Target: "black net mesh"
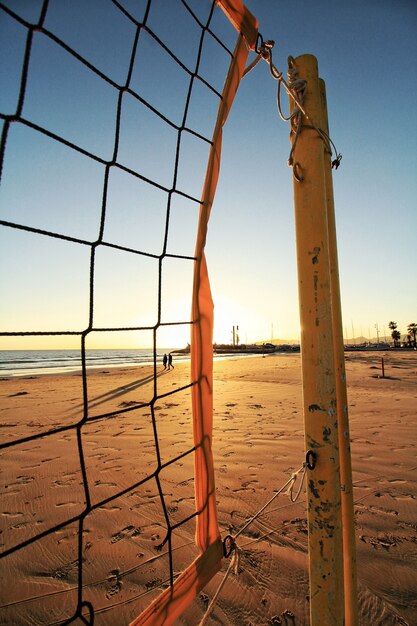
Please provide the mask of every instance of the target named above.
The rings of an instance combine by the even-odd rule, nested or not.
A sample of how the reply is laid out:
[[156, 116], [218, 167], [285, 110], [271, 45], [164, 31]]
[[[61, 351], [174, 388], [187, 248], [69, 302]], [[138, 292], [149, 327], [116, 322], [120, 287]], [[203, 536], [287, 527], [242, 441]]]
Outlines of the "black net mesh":
[[[197, 382], [168, 376], [159, 359], [173, 329], [187, 341], [189, 335], [195, 240], [203, 180], [223, 84], [231, 59], [235, 32], [220, 10], [208, 0], [93, 0], [10, 2], [0, 3], [4, 89], [1, 96], [1, 158], [0, 232], [2, 307], [0, 334], [3, 349], [46, 348], [60, 343], [77, 349], [74, 363], [80, 368], [51, 390], [47, 377], [20, 378], [2, 416], [2, 514], [1, 557], [3, 577], [0, 622], [11, 624], [127, 624], [196, 557], [191, 386]], [[152, 346], [153, 364], [126, 372], [123, 383], [115, 386], [110, 372], [91, 368], [90, 348], [120, 344]]]

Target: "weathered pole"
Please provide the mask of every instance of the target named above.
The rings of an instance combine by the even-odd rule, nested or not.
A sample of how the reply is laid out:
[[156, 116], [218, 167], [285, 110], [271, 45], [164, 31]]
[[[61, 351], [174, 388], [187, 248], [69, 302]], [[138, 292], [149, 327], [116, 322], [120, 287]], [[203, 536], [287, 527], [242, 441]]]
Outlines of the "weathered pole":
[[[336, 387], [334, 358], [326, 197], [324, 169], [324, 144], [311, 122], [320, 123], [321, 105], [317, 61], [313, 55], [304, 55], [290, 61], [290, 85], [299, 86], [293, 79], [301, 79], [307, 81], [302, 101], [309, 117], [302, 115], [300, 133], [295, 133], [296, 124], [292, 124], [291, 141], [296, 143], [293, 154], [294, 164], [294, 197], [300, 316], [303, 396], [306, 449], [316, 453], [316, 466], [307, 472], [310, 596], [310, 626], [344, 626], [343, 558]], [[290, 97], [290, 110], [294, 111], [294, 103]]]
[[[357, 578], [356, 569], [356, 546], [350, 442], [348, 406], [344, 350], [343, 329], [341, 306], [335, 214], [331, 159], [331, 150], [326, 148], [324, 158], [328, 231], [330, 263], [330, 277], [333, 327], [334, 353], [336, 373], [336, 386], [339, 440], [343, 544], [344, 564], [344, 578], [345, 612], [346, 626], [358, 626]], [[321, 93], [322, 109], [321, 128], [329, 135], [327, 104], [325, 83], [320, 78], [319, 83]]]

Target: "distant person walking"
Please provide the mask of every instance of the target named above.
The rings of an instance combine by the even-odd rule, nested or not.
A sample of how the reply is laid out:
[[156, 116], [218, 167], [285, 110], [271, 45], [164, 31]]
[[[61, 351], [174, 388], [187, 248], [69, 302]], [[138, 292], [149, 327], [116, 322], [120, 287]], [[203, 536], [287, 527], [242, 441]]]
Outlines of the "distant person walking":
[[173, 369], [174, 369], [173, 362], [173, 358], [171, 353], [169, 354], [168, 363], [168, 369], [172, 368]]
[[168, 360], [167, 354], [164, 354], [163, 358], [163, 362], [164, 368], [165, 369], [167, 368], [167, 364]]

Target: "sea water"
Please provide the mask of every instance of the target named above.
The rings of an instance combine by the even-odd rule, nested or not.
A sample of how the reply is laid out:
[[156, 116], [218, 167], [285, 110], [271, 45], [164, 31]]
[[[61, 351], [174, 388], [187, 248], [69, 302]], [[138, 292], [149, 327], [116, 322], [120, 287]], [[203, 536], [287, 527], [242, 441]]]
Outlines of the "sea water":
[[[3, 377], [30, 376], [44, 374], [68, 373], [81, 370], [81, 350], [0, 350], [0, 379]], [[153, 364], [154, 354], [152, 349], [99, 349], [95, 350], [89, 349], [86, 353], [86, 368], [104, 368], [127, 367]], [[174, 362], [190, 361], [190, 353], [177, 353], [171, 348], [158, 348], [156, 355], [157, 364], [162, 364], [163, 355], [172, 352], [174, 357]], [[214, 360], [249, 358], [259, 356], [259, 353], [236, 353], [231, 350], [221, 354], [213, 354]]]
[[[81, 370], [81, 350], [1, 350], [0, 355], [0, 376], [7, 377], [71, 372]], [[153, 363], [154, 354], [152, 349], [102, 349], [98, 350], [86, 350], [86, 367], [93, 368], [128, 367]], [[162, 362], [163, 354], [170, 352], [167, 350], [157, 350], [157, 362]], [[185, 356], [181, 355], [181, 361]], [[180, 360], [179, 356], [174, 359]]]

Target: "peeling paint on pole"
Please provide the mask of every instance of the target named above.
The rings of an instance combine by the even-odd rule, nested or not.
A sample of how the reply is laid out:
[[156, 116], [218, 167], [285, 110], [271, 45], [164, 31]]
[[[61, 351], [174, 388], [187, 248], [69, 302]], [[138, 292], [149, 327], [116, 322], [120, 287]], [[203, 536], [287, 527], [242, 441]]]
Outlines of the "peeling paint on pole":
[[[331, 161], [331, 155], [327, 150], [324, 155], [324, 164], [329, 248], [331, 296], [332, 308], [334, 353], [336, 376], [336, 390], [339, 426], [339, 447], [341, 486], [342, 523], [344, 575], [345, 616], [346, 626], [358, 626], [359, 619], [358, 610], [356, 560], [355, 527], [351, 462], [348, 407], [345, 366], [343, 332], [339, 277], [335, 215]], [[322, 110], [321, 126], [325, 132], [329, 134], [325, 82], [319, 79]]]
[[[294, 195], [301, 334], [303, 397], [306, 449], [314, 450], [317, 456], [315, 469], [309, 469], [307, 478], [310, 588], [310, 626], [344, 626], [343, 562], [341, 510], [335, 365], [334, 361], [328, 236], [324, 166], [324, 143], [312, 126], [311, 120], [321, 122], [321, 100], [318, 75], [317, 60], [311, 55], [304, 55], [294, 60], [299, 78], [308, 81], [304, 96], [304, 106], [312, 120], [303, 117], [303, 126], [294, 151], [294, 160], [302, 174], [302, 181], [294, 180]], [[295, 107], [290, 99], [291, 111]]]

